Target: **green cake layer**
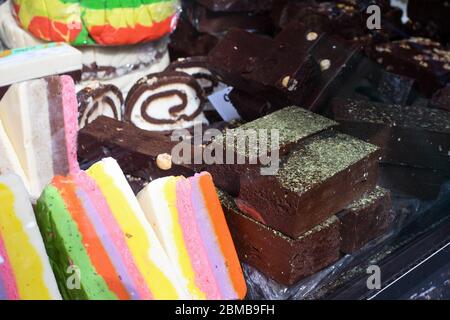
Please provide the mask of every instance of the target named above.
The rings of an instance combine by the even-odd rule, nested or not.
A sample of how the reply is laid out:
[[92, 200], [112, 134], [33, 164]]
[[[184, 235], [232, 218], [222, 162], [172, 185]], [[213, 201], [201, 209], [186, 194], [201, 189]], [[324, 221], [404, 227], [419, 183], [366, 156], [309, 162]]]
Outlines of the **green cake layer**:
[[[71, 300], [103, 300], [118, 299], [110, 290], [101, 276], [97, 274], [83, 245], [82, 238], [77, 226], [67, 209], [63, 199], [58, 191], [54, 186], [50, 185], [44, 191], [37, 203], [36, 210], [36, 216], [52, 266], [54, 272], [57, 280], [60, 291], [64, 299]], [[72, 286], [77, 282], [76, 276], [80, 283], [79, 289]], [[75, 270], [84, 270], [77, 276]]]

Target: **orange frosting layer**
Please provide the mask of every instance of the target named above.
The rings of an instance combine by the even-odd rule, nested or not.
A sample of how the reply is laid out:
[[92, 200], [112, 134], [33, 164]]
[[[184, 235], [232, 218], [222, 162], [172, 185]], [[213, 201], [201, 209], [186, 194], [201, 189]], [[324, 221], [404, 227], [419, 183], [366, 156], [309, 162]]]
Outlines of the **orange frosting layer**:
[[199, 184], [203, 194], [205, 203], [210, 214], [212, 224], [213, 224], [221, 250], [228, 266], [229, 275], [235, 289], [240, 299], [244, 298], [247, 292], [246, 284], [243, 275], [241, 267], [227, 223], [211, 177], [208, 173], [199, 177]]
[[81, 202], [76, 194], [75, 184], [66, 178], [62, 177], [55, 177], [52, 183], [59, 191], [64, 201], [71, 216], [77, 225], [82, 238], [83, 243], [93, 265], [96, 270], [103, 278], [112, 292], [114, 292], [118, 297], [120, 299], [126, 300], [130, 298], [115, 269], [95, 230], [86, 213]]

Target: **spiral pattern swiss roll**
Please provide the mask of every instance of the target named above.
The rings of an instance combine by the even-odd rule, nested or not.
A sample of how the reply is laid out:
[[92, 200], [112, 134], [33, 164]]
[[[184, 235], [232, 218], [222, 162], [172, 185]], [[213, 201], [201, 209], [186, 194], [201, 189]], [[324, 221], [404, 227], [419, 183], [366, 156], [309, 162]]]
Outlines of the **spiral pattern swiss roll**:
[[203, 89], [206, 95], [212, 94], [215, 88], [219, 86], [219, 81], [217, 77], [211, 72], [207, 62], [207, 58], [203, 56], [196, 56], [198, 57], [181, 58], [173, 62], [168, 66], [167, 70], [182, 72], [189, 74], [195, 78]]
[[206, 122], [203, 114], [203, 110], [205, 99], [204, 91], [193, 76], [183, 72], [165, 71], [166, 72], [151, 74], [139, 80], [131, 89], [127, 97], [125, 104], [125, 120], [132, 123], [139, 128], [150, 131], [167, 131], [182, 128], [190, 127], [196, 124]]
[[82, 128], [92, 122], [101, 115], [110, 117], [118, 120], [122, 120], [122, 108], [124, 101], [122, 93], [116, 86], [112, 85], [95, 84], [95, 85], [85, 88], [78, 93], [77, 96], [79, 111], [79, 127]]

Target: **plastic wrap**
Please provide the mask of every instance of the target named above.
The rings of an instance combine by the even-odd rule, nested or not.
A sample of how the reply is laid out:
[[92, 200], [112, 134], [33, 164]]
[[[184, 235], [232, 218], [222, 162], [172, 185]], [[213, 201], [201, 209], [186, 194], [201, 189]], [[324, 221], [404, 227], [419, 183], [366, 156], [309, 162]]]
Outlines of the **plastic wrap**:
[[134, 44], [156, 40], [172, 32], [176, 25], [180, 8], [178, 1], [174, 0], [148, 1], [135, 1], [129, 0], [119, 1], [80, 1], [42, 0], [37, 5], [35, 0], [13, 0], [16, 17], [22, 27], [38, 38], [49, 41], [67, 42], [77, 46], [92, 45], [103, 45], [108, 46]]
[[399, 248], [407, 242], [414, 240], [415, 235], [403, 236], [397, 240], [399, 234], [408, 226], [413, 222], [418, 220], [432, 208], [440, 206], [441, 200], [450, 197], [450, 181], [442, 186], [440, 194], [438, 199], [434, 201], [423, 201], [418, 199], [399, 196], [393, 196], [393, 211], [395, 215], [395, 222], [388, 233], [372, 241], [355, 253], [346, 255], [332, 265], [290, 287], [281, 285], [266, 277], [257, 270], [251, 266], [244, 264], [244, 273], [247, 281], [248, 291], [247, 299], [256, 300], [291, 300], [314, 299], [326, 298], [329, 293], [360, 275], [366, 273], [366, 268], [368, 264], [376, 264]]

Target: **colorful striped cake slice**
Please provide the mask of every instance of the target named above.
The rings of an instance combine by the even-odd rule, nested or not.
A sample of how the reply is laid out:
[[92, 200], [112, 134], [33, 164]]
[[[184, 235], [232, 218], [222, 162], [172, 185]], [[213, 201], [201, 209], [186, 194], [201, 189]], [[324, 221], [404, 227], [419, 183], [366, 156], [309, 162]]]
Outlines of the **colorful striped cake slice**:
[[11, 143], [4, 129], [4, 128], [2, 123], [0, 119], [0, 174], [7, 174], [12, 173], [18, 175], [21, 179], [27, 189], [29, 191], [28, 180]]
[[[90, 300], [131, 299], [174, 299], [187, 297], [180, 287], [169, 262], [150, 226], [141, 213], [142, 219], [136, 218], [140, 213], [135, 213], [132, 201], [124, 190], [115, 186], [122, 179], [116, 177], [116, 173], [124, 176], [118, 168], [114, 177], [109, 176], [109, 171], [105, 171], [103, 165], [100, 163], [89, 169], [95, 180], [83, 171], [68, 177], [56, 176], [50, 185], [46, 187], [37, 204], [37, 216], [53, 266], [64, 299]], [[74, 279], [78, 271], [79, 277]]]
[[184, 281], [183, 284], [194, 299], [243, 299], [246, 294], [246, 286], [242, 271], [226, 221], [211, 177], [209, 173], [202, 173], [187, 179], [183, 177], [168, 177], [155, 180], [138, 194], [138, 199], [148, 219], [154, 228], [166, 251]]
[[0, 175], [0, 300], [46, 300], [61, 299], [56, 281], [50, 265], [49, 261], [27, 192], [20, 178], [12, 174]]
[[131, 252], [137, 267], [142, 276], [154, 299], [186, 299], [190, 298], [181, 284], [181, 280], [178, 276], [174, 268], [157, 237], [153, 229], [146, 219], [144, 214], [136, 198], [121, 169], [115, 160], [110, 157], [98, 162], [88, 169], [87, 173], [95, 182], [104, 196], [115, 220], [126, 237], [126, 243]]
[[70, 172], [78, 169], [76, 146], [76, 140], [78, 128], [77, 116], [78, 111], [74, 84], [72, 78], [68, 76], [51, 76], [44, 78], [17, 83], [10, 87], [0, 102], [0, 118], [6, 134], [29, 181], [31, 195], [36, 198], [55, 175], [66, 175]]

